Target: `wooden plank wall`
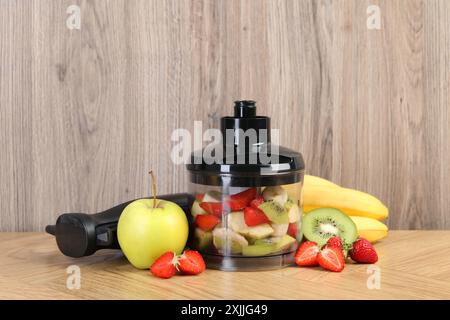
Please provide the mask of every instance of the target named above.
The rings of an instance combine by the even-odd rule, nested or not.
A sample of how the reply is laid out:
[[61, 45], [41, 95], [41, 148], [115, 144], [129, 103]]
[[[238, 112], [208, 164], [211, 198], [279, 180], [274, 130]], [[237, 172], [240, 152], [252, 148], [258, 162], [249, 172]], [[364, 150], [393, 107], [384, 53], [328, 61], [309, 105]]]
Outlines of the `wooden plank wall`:
[[[303, 151], [309, 173], [322, 176], [340, 184], [372, 193], [386, 203], [391, 210], [390, 227], [398, 229], [450, 229], [450, 85], [450, 0], [325, 1], [225, 0], [220, 1], [104, 0], [92, 1], [0, 0], [0, 165], [0, 231], [41, 230], [61, 212], [95, 212], [131, 198], [148, 195], [150, 191], [147, 172], [150, 167], [157, 173], [160, 194], [182, 191], [186, 188], [186, 170], [169, 161], [171, 132], [177, 128], [192, 129], [194, 120], [202, 120], [205, 128], [218, 126], [219, 117], [230, 114], [233, 99], [257, 99], [260, 113], [271, 115], [274, 127], [280, 127], [282, 144]], [[81, 7], [81, 28], [72, 30], [66, 27], [67, 9], [72, 3]], [[381, 30], [367, 29], [367, 8], [371, 5], [380, 6]]]

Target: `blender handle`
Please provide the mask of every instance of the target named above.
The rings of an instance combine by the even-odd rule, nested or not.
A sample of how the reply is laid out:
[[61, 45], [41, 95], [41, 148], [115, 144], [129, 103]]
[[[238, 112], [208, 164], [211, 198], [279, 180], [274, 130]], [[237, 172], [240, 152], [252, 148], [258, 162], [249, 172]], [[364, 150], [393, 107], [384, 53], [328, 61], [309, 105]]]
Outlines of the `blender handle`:
[[[111, 219], [117, 222], [121, 214], [128, 204], [139, 199], [135, 199], [118, 205], [114, 207], [101, 212], [94, 215], [93, 216], [97, 223], [101, 224], [106, 223], [110, 223]], [[193, 202], [193, 198], [190, 194], [184, 193], [174, 194], [163, 195], [156, 197], [159, 199], [173, 202], [179, 205], [187, 215], [190, 211], [190, 208]], [[145, 199], [151, 199], [150, 197]]]
[[[131, 200], [101, 212], [95, 214], [77, 213], [66, 213], [59, 216], [55, 225], [48, 225], [45, 229], [47, 233], [55, 236], [58, 247], [63, 254], [67, 256], [76, 258], [90, 255], [101, 249], [120, 249], [117, 237], [117, 224], [121, 214], [127, 205], [135, 200]], [[158, 199], [174, 202], [179, 205], [188, 217], [193, 199], [192, 195], [185, 193], [173, 194], [158, 196]]]

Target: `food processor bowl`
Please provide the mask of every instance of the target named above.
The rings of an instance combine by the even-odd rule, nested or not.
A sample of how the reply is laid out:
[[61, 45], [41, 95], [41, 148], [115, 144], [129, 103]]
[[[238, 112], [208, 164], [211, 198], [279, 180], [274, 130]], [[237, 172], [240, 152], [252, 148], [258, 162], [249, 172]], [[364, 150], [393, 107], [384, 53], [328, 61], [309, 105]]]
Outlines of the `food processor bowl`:
[[301, 153], [271, 143], [270, 130], [270, 117], [256, 116], [256, 103], [252, 101], [235, 101], [234, 117], [222, 117], [221, 122], [222, 142], [192, 153], [190, 162], [187, 166], [189, 177], [189, 188], [193, 201], [190, 212], [190, 222], [191, 234], [189, 246], [202, 253], [208, 268], [218, 269], [226, 271], [247, 271], [275, 269], [292, 264], [298, 244], [302, 239], [302, 188], [305, 164]]

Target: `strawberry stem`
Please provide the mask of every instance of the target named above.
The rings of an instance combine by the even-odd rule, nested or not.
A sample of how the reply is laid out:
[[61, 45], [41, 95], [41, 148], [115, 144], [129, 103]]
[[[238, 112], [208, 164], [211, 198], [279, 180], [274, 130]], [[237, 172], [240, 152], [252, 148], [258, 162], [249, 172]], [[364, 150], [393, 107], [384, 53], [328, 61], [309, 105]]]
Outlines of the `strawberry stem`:
[[176, 256], [178, 255], [174, 252], [173, 251], [174, 257], [172, 260], [172, 263], [175, 267], [177, 271], [181, 271], [179, 269], [179, 262], [180, 256]]

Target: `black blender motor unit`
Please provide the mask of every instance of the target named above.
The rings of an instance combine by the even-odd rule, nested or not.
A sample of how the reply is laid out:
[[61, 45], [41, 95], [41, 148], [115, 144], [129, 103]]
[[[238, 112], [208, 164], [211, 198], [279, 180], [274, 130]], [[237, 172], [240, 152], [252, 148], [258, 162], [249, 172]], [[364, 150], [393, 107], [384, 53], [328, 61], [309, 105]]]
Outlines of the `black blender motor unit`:
[[[191, 186], [221, 188], [226, 193], [234, 188], [278, 186], [303, 182], [304, 162], [301, 154], [287, 148], [279, 146], [272, 148], [270, 134], [270, 118], [256, 115], [256, 104], [253, 100], [235, 101], [234, 117], [221, 117], [221, 130], [223, 134], [223, 159], [218, 162], [214, 159], [208, 159], [202, 151], [200, 159], [197, 152], [192, 153], [190, 162], [187, 166]], [[59, 216], [55, 225], [46, 226], [46, 231], [55, 236], [58, 247], [64, 255], [77, 258], [90, 255], [101, 249], [120, 249], [116, 235], [117, 225], [120, 215], [127, 205], [133, 201], [128, 201], [97, 214], [67, 213]], [[210, 254], [202, 252], [208, 267], [226, 270], [243, 270], [276, 268], [290, 264], [293, 258], [293, 252], [266, 257], [229, 257], [219, 254]], [[189, 243], [193, 242], [193, 219], [190, 213], [195, 197], [193, 193], [181, 193], [170, 195], [158, 196], [158, 198], [177, 203], [187, 215], [190, 227], [190, 236]], [[254, 129], [256, 133], [256, 143], [241, 137], [248, 129]], [[259, 156], [263, 152], [270, 157], [271, 163], [262, 162]], [[241, 162], [237, 159], [244, 153], [245, 163]], [[234, 133], [231, 140], [227, 136], [230, 130]], [[228, 152], [230, 147], [234, 150], [230, 159]]]

